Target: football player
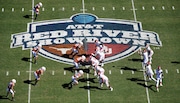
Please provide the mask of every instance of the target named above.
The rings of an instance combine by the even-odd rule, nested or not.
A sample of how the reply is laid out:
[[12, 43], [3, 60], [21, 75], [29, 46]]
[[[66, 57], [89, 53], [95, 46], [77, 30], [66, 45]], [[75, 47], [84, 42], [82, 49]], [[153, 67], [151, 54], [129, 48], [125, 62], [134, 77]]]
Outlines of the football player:
[[34, 84], [35, 86], [40, 79], [40, 76], [44, 74], [43, 73], [46, 71], [46, 67], [43, 66], [34, 72], [35, 80], [35, 84]]
[[154, 53], [154, 52], [148, 44], [147, 43], [146, 48], [148, 53], [148, 57], [151, 64], [152, 62], [152, 57]]
[[158, 68], [156, 70], [156, 77], [157, 79], [156, 84], [157, 92], [159, 92], [159, 85], [162, 86], [163, 86], [162, 82], [163, 76], [163, 71], [159, 65]]
[[79, 70], [79, 66], [81, 62], [85, 62], [86, 60], [86, 58], [83, 54], [82, 56], [74, 58], [74, 62], [73, 60], [74, 65], [75, 69], [74, 67], [75, 71], [75, 73], [78, 68]]
[[40, 1], [39, 3], [35, 5], [33, 11], [34, 9], [35, 15], [34, 21], [35, 19], [36, 21], [38, 14], [39, 16], [39, 10], [41, 6], [42, 8], [42, 3]]
[[32, 49], [32, 53], [34, 61], [34, 64], [37, 64], [38, 54], [40, 50], [42, 47], [41, 43], [40, 45], [39, 43], [37, 46]]
[[9, 83], [7, 87], [7, 94], [6, 96], [7, 98], [10, 92], [12, 96], [12, 101], [14, 101], [15, 90], [14, 89], [16, 81], [15, 79], [12, 79]]
[[113, 89], [109, 84], [109, 80], [107, 76], [102, 74], [99, 76], [99, 82], [101, 87], [103, 87], [103, 84], [107, 84], [106, 85], [111, 91], [113, 91]]
[[72, 54], [71, 52], [72, 57], [73, 57], [79, 53], [79, 48], [80, 50], [83, 45], [83, 42], [79, 42], [75, 44], [72, 48]]
[[79, 78], [83, 76], [84, 72], [82, 70], [78, 70], [80, 71], [76, 73], [72, 76], [72, 85], [78, 85], [79, 82], [78, 81]]
[[154, 80], [156, 83], [156, 79], [153, 77], [154, 73], [151, 66], [150, 62], [148, 62], [146, 66], [146, 73], [149, 79], [150, 80]]

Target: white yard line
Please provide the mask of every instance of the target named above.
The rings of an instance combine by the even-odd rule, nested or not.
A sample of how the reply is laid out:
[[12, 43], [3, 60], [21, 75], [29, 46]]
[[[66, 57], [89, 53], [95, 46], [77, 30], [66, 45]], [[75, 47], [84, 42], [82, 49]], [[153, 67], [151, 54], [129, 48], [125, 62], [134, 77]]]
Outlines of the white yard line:
[[[132, 1], [132, 7], [134, 18], [135, 21], [137, 21], [135, 9], [134, 2], [134, 0], [130, 0]], [[148, 86], [147, 88], [146, 86], [146, 90], [147, 102], [150, 103], [150, 99], [149, 95]], [[145, 79], [145, 85], [147, 86], [147, 84], [146, 79], [147, 81], [146, 75], [144, 75], [145, 73], [145, 71], [143, 71], [144, 81]], [[145, 69], [143, 65], [143, 62], [142, 64], [142, 68]], [[141, 55], [141, 60], [143, 58]]]
[[[84, 0], [82, 0], [82, 10], [84, 14], [86, 10], [85, 8], [85, 5]], [[90, 88], [88, 88], [88, 103], [91, 103], [90, 98]], [[89, 79], [89, 74], [87, 72], [87, 79]], [[87, 87], [89, 87], [89, 81], [87, 81]]]
[[[90, 87], [89, 82], [90, 81], [87, 81], [88, 93], [88, 103], [91, 103], [90, 98], [90, 90], [89, 85]], [[89, 74], [87, 72], [87, 79], [89, 79]]]
[[134, 18], [135, 21], [137, 21], [136, 16], [135, 8], [134, 4], [134, 0], [130, 0], [132, 1], [132, 7]]
[[[32, 102], [30, 101], [31, 99], [31, 84], [29, 84], [28, 91], [28, 103]], [[30, 70], [29, 75], [29, 80], [31, 80], [31, 73], [32, 67], [32, 63], [30, 62], [29, 67], [29, 72]], [[31, 21], [33, 24], [34, 20], [34, 11], [32, 10], [32, 19]], [[31, 53], [32, 49], [31, 47], [30, 52], [30, 60], [31, 62], [32, 60], [32, 51]], [[34, 0], [32, 0], [32, 8], [33, 10], [34, 6]]]

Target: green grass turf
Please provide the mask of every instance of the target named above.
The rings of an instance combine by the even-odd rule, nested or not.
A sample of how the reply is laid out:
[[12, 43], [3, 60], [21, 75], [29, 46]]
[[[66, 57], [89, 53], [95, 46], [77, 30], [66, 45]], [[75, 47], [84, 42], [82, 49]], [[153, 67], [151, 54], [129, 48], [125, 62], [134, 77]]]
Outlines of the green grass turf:
[[[155, 53], [153, 57], [153, 62], [152, 66], [154, 70], [160, 64], [164, 70], [168, 70], [168, 73], [164, 73], [165, 76], [164, 81], [164, 86], [161, 88], [159, 93], [155, 92], [156, 88], [153, 86], [148, 88], [151, 103], [177, 103], [180, 101], [179, 97], [180, 93], [179, 84], [180, 86], [180, 78], [179, 73], [176, 72], [176, 69], [180, 69], [180, 57], [179, 36], [180, 18], [179, 8], [180, 0], [141, 0], [134, 0], [136, 11], [137, 21], [143, 22], [142, 23], [143, 30], [153, 31], [158, 33], [162, 42], [162, 47], [152, 47]], [[28, 84], [23, 82], [29, 79], [29, 73], [28, 73], [30, 66], [30, 62], [24, 61], [21, 58], [29, 58], [30, 52], [29, 50], [22, 50], [22, 48], [10, 48], [11, 38], [12, 33], [26, 32], [27, 28], [27, 23], [31, 22], [31, 19], [22, 17], [26, 15], [31, 15], [31, 1], [17, 0], [13, 0], [9, 1], [5, 0], [1, 0], [0, 3], [0, 50], [0, 88], [0, 103], [9, 103], [12, 101], [1, 97], [6, 95], [6, 87], [8, 82], [13, 78], [17, 79], [17, 83], [15, 88], [16, 92], [15, 97], [17, 103], [28, 103]], [[122, 60], [111, 63], [105, 65], [106, 75], [110, 78], [110, 83], [113, 87], [115, 91], [111, 92], [108, 90], [100, 90], [96, 88], [99, 87], [97, 79], [94, 79], [94, 82], [90, 81], [90, 97], [91, 103], [147, 103], [147, 98], [144, 83], [143, 72], [137, 71], [142, 68], [141, 62], [132, 60], [137, 60], [141, 57], [136, 53]], [[64, 75], [64, 68], [71, 67], [68, 65], [49, 60], [43, 57], [39, 57], [37, 65], [32, 65], [32, 72], [43, 65], [47, 67], [47, 70], [36, 86], [31, 86], [31, 103], [88, 103], [87, 82], [81, 82], [76, 86], [69, 90], [62, 86], [69, 83], [73, 74], [69, 71], [66, 71], [66, 75]], [[86, 13], [91, 13], [96, 15], [100, 18], [114, 18], [119, 19], [134, 20], [132, 8], [131, 0], [97, 0], [89, 1], [85, 0], [85, 8], [87, 9]], [[82, 5], [81, 1], [64, 0], [58, 1], [60, 0], [41, 0], [46, 11], [41, 11], [37, 21], [47, 20], [68, 18], [74, 14], [81, 13]], [[154, 82], [148, 82], [148, 86], [154, 85]], [[95, 78], [91, 73], [89, 78]], [[9, 75], [5, 76], [7, 71], [9, 71]], [[156, 10], [151, 10], [153, 5]], [[171, 10], [173, 5], [176, 10]], [[108, 74], [110, 69], [113, 74]], [[119, 70], [124, 70], [122, 75]], [[56, 75], [51, 75], [53, 70]], [[15, 12], [11, 12], [12, 8], [14, 8]], [[55, 11], [51, 11], [54, 6]], [[23, 7], [25, 11], [20, 11]], [[136, 71], [132, 75], [132, 70]], [[21, 75], [18, 75], [18, 71], [20, 71]], [[161, 9], [164, 5], [165, 10]], [[32, 79], [34, 79], [33, 72], [32, 74]], [[75, 10], [71, 11], [74, 6]], [[101, 10], [104, 6], [105, 10]], [[115, 10], [111, 9], [115, 6]], [[141, 9], [145, 6], [145, 10]], [[102, 89], [106, 89], [105, 85]], [[1, 11], [4, 7], [4, 12]], [[83, 77], [86, 78], [86, 73]], [[64, 11], [61, 9], [64, 7]], [[125, 10], [122, 10], [124, 6]], [[92, 9], [94, 6], [95, 10]], [[40, 1], [35, 1], [36, 3]]]

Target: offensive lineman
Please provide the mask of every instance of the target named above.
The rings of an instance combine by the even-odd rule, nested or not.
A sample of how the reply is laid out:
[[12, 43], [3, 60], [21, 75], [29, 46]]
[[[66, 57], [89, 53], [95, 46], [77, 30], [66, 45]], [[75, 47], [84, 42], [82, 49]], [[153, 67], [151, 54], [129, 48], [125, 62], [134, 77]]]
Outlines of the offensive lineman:
[[147, 43], [146, 48], [148, 53], [148, 57], [151, 64], [152, 64], [152, 57], [154, 53], [154, 52], [148, 44]]
[[76, 73], [72, 76], [72, 83], [70, 84], [74, 85], [78, 85], [79, 82], [78, 81], [79, 78], [83, 76], [84, 72], [82, 70], [78, 70], [80, 71]]
[[79, 66], [81, 62], [85, 62], [86, 60], [86, 58], [83, 54], [82, 56], [74, 58], [73, 65], [74, 63], [75, 74], [79, 68]]
[[107, 76], [102, 74], [99, 76], [99, 82], [101, 87], [103, 87], [103, 84], [107, 84], [106, 85], [111, 91], [113, 91], [113, 89], [109, 84], [109, 80]]
[[150, 62], [148, 62], [146, 68], [146, 73], [150, 81], [151, 80], [152, 80], [156, 82], [156, 79], [152, 76], [154, 75]]
[[16, 81], [17, 80], [13, 79], [9, 82], [7, 89], [7, 94], [6, 96], [7, 98], [10, 92], [12, 96], [12, 101], [14, 101], [14, 98], [15, 92], [14, 88]]

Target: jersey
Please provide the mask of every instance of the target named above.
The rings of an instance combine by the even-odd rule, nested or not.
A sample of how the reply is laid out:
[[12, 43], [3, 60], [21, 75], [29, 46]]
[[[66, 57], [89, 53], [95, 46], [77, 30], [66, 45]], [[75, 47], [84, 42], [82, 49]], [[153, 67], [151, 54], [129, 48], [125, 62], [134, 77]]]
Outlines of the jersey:
[[160, 78], [159, 79], [163, 77], [163, 70], [161, 69], [157, 69], [156, 72], [156, 78]]
[[152, 68], [150, 64], [146, 66], [146, 71], [147, 75], [152, 76], [150, 75], [154, 75], [154, 71], [153, 73]]

